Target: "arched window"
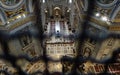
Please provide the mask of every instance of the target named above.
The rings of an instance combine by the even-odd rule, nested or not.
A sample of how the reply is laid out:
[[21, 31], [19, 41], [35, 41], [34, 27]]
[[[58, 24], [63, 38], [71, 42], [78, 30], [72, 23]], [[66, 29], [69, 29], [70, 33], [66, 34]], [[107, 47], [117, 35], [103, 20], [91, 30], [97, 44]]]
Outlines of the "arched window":
[[21, 36], [19, 40], [20, 40], [21, 46], [24, 47], [30, 44], [31, 42], [32, 44], [32, 39], [30, 35], [24, 35], [22, 36]]
[[83, 57], [89, 57], [91, 54], [91, 49], [88, 47], [86, 47], [84, 51]]

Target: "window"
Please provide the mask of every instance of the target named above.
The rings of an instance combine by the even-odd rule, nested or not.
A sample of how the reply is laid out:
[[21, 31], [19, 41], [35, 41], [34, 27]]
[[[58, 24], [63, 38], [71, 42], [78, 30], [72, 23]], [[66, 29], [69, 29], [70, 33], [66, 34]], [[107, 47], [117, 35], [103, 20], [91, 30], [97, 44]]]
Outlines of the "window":
[[24, 47], [30, 44], [31, 42], [32, 44], [32, 39], [30, 35], [25, 35], [27, 34], [24, 35], [19, 38], [21, 46]]
[[85, 57], [89, 57], [91, 54], [91, 49], [88, 47], [86, 47], [84, 51], [83, 57], [84, 56]]

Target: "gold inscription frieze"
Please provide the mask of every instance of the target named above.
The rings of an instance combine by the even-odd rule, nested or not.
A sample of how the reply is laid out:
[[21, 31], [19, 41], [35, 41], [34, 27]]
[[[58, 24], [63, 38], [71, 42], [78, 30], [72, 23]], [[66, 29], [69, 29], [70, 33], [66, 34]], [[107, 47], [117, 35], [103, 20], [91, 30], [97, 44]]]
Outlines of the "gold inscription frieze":
[[26, 18], [21, 20], [22, 21], [20, 21], [9, 27], [9, 30], [13, 30], [14, 29], [27, 23], [31, 21], [32, 22], [34, 22], [36, 18], [34, 17], [36, 16], [30, 16]]
[[116, 25], [114, 26], [110, 26], [109, 29], [111, 31], [120, 31], [120, 25]]
[[11, 18], [19, 14], [26, 12], [25, 7], [25, 5], [22, 6], [22, 7], [17, 10], [9, 11], [7, 11], [5, 12], [8, 18]]

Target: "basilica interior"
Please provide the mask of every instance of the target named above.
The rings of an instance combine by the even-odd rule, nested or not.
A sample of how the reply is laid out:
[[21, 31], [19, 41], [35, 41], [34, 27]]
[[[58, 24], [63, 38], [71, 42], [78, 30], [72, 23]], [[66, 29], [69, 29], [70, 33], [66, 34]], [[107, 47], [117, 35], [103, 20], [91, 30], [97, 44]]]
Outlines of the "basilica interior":
[[120, 75], [120, 20], [120, 0], [0, 0], [0, 75]]

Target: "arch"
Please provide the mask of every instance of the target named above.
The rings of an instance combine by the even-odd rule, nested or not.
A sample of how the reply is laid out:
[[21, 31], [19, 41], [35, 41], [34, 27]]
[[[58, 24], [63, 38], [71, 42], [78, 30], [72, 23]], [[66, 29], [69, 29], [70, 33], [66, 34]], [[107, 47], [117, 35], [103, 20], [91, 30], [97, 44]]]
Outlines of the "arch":
[[112, 20], [116, 17], [116, 16], [118, 13], [120, 9], [120, 3], [116, 5], [111, 12], [109, 17], [111, 21]]
[[84, 0], [84, 11], [87, 11], [88, 7], [88, 0]]
[[4, 26], [5, 23], [6, 25], [7, 18], [3, 10], [0, 9], [0, 18]]
[[32, 9], [33, 4], [32, 6], [32, 0], [26, 0], [26, 3], [27, 11], [31, 13], [33, 12], [33, 7]]
[[104, 4], [97, 1], [99, 0], [96, 0], [97, 5], [101, 6], [103, 8], [110, 8], [115, 5], [118, 1], [119, 0], [115, 0], [111, 3], [107, 4]]
[[89, 47], [85, 47], [84, 51], [83, 56], [87, 57], [91, 56], [91, 49]]
[[25, 2], [25, 0], [20, 0], [20, 2], [13, 6], [10, 6], [2, 3], [2, 1], [0, 1], [0, 7], [6, 10], [13, 10], [18, 8], [24, 4]]

